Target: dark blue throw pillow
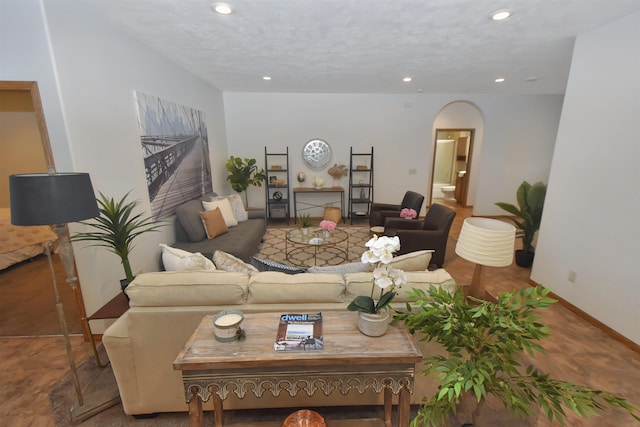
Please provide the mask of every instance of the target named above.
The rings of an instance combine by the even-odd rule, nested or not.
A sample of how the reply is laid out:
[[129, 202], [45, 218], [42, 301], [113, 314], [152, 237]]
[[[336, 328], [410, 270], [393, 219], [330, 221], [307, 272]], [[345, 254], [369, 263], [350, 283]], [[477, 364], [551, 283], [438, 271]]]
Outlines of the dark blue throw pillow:
[[305, 273], [308, 269], [298, 267], [294, 267], [274, 261], [267, 260], [254, 257], [251, 257], [251, 264], [260, 271], [273, 271], [282, 272], [288, 274], [292, 274]]

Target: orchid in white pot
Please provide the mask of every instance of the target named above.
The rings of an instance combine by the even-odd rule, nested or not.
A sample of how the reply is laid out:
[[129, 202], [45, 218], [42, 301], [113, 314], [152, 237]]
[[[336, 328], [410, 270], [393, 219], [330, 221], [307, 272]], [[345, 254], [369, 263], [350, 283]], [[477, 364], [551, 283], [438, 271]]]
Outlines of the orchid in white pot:
[[[395, 288], [407, 283], [404, 271], [391, 267], [390, 263], [393, 259], [393, 254], [400, 249], [400, 241], [397, 236], [391, 237], [374, 235], [365, 245], [368, 249], [361, 257], [361, 262], [375, 265], [373, 272], [373, 282], [370, 296], [362, 295], [356, 297], [348, 306], [348, 311], [359, 311], [359, 329], [367, 335], [376, 336], [384, 334], [388, 325], [389, 312], [388, 306], [397, 294]], [[368, 331], [363, 330], [363, 323], [368, 320], [375, 320], [378, 326]], [[376, 290], [380, 290], [376, 301]]]

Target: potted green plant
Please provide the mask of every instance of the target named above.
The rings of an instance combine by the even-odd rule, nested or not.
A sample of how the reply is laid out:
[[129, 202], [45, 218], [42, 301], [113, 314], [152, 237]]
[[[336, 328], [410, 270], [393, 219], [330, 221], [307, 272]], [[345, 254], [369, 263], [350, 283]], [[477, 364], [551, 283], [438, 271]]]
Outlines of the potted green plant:
[[517, 190], [516, 196], [517, 196], [518, 207], [510, 203], [500, 202], [494, 203], [499, 207], [515, 216], [515, 218], [511, 216], [507, 217], [512, 221], [518, 230], [517, 237], [522, 238], [523, 248], [516, 251], [516, 265], [523, 267], [531, 267], [534, 256], [534, 252], [533, 241], [536, 233], [540, 227], [543, 208], [547, 188], [546, 184], [539, 182], [532, 185], [525, 181], [523, 181]]
[[261, 187], [266, 177], [265, 171], [257, 166], [255, 159], [243, 158], [231, 156], [226, 163], [226, 167], [229, 173], [227, 178], [233, 190], [239, 193], [245, 191], [245, 206], [248, 207], [248, 196], [246, 191], [250, 184], [251, 185]]
[[162, 223], [154, 223], [152, 217], [143, 217], [142, 213], [134, 214], [133, 212], [139, 201], [126, 201], [130, 191], [123, 198], [117, 201], [100, 193], [97, 202], [99, 206], [100, 215], [94, 219], [95, 222], [82, 221], [79, 223], [92, 227], [98, 231], [76, 233], [71, 237], [71, 241], [92, 241], [97, 242], [93, 246], [105, 247], [120, 258], [125, 274], [125, 279], [121, 280], [121, 287], [123, 291], [134, 278], [129, 259], [129, 255], [134, 247], [133, 240], [140, 235], [147, 232], [156, 231], [166, 224]]
[[308, 235], [309, 233], [309, 228], [313, 227], [313, 222], [311, 219], [310, 215], [306, 213], [303, 213], [298, 215], [298, 219], [300, 222], [301, 227], [301, 231], [303, 235]]
[[509, 293], [501, 293], [496, 303], [465, 297], [461, 289], [453, 294], [431, 285], [429, 293], [418, 289], [409, 290], [410, 297], [417, 301], [412, 305], [407, 305], [406, 311], [394, 314], [394, 322], [401, 322], [413, 333], [419, 333], [423, 341], [436, 341], [446, 349], [448, 355], [426, 356], [423, 361], [425, 375], [435, 374], [440, 388], [433, 396], [424, 397], [412, 426], [442, 426], [455, 413], [464, 397], [476, 405], [472, 410], [473, 426], [478, 427], [479, 417], [487, 396], [492, 395], [513, 413], [525, 417], [532, 415], [535, 407], [540, 407], [550, 420], [556, 420], [563, 426], [567, 409], [583, 417], [596, 414], [595, 410], [610, 407], [627, 411], [633, 418], [640, 420], [635, 408], [620, 396], [569, 382], [555, 380], [531, 365], [522, 369], [525, 353], [535, 359], [536, 353], [544, 354], [544, 348], [537, 342], [550, 335], [551, 329], [543, 325], [535, 311], [546, 308], [557, 301], [547, 297], [549, 291], [539, 287], [531, 287]]

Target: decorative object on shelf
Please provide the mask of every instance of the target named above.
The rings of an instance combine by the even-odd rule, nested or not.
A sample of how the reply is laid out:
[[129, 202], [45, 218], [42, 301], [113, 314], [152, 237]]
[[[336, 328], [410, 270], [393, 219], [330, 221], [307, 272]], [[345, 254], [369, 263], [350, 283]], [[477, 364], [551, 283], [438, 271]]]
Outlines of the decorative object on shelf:
[[500, 202], [494, 203], [499, 207], [520, 219], [514, 219], [512, 216], [506, 217], [511, 220], [518, 229], [517, 237], [522, 238], [523, 245], [523, 249], [516, 251], [516, 265], [523, 267], [531, 267], [533, 262], [535, 250], [533, 246], [533, 241], [536, 233], [539, 229], [541, 224], [541, 219], [547, 187], [545, 183], [539, 182], [532, 185], [523, 180], [516, 193], [519, 208], [509, 203]]
[[453, 295], [444, 289], [431, 286], [428, 292], [418, 289], [408, 291], [409, 299], [416, 301], [405, 312], [399, 311], [393, 316], [395, 321], [400, 321], [412, 333], [419, 333], [421, 340], [434, 341], [446, 349], [448, 354], [424, 356], [424, 375], [430, 375], [439, 382], [435, 395], [425, 397], [413, 422], [416, 426], [444, 426], [449, 416], [457, 412], [462, 399], [473, 401], [476, 405], [470, 417], [473, 426], [480, 426], [482, 411], [487, 395], [491, 395], [513, 412], [524, 417], [536, 414], [538, 405], [549, 418], [564, 426], [567, 409], [583, 417], [598, 414], [606, 407], [624, 410], [634, 418], [640, 420], [637, 409], [618, 395], [569, 382], [555, 380], [532, 365], [521, 369], [522, 362], [527, 359], [535, 360], [536, 353], [545, 354], [539, 341], [549, 336], [551, 330], [542, 323], [538, 311], [547, 308], [557, 301], [547, 297], [549, 291], [539, 286], [500, 294], [496, 303], [466, 298], [460, 287]]
[[312, 139], [305, 144], [302, 155], [304, 163], [310, 168], [314, 170], [318, 170], [322, 169], [328, 165], [331, 159], [331, 149], [329, 145], [326, 141], [319, 139]]
[[283, 198], [283, 194], [279, 191], [275, 191], [273, 194], [273, 199], [276, 200], [281, 200]]
[[306, 174], [303, 172], [299, 172], [297, 175], [297, 181], [301, 184], [303, 184], [305, 182], [306, 178]]
[[280, 171], [282, 170], [282, 166], [280, 165], [272, 165], [270, 169], [274, 171]]
[[[362, 262], [374, 265], [372, 290], [370, 296], [357, 296], [348, 306], [348, 311], [359, 311], [358, 325], [359, 329], [363, 334], [371, 336], [382, 336], [386, 331], [389, 317], [388, 306], [396, 295], [395, 288], [407, 283], [404, 271], [393, 268], [389, 265], [393, 258], [393, 253], [400, 249], [400, 239], [396, 236], [392, 237], [386, 236], [379, 237], [375, 234], [365, 245], [368, 249], [361, 257]], [[374, 300], [374, 295], [377, 288], [380, 289], [378, 301]]]
[[274, 179], [271, 183], [277, 187], [284, 187], [285, 185], [285, 181], [282, 179]]
[[355, 170], [364, 171], [368, 170], [368, 167], [365, 165], [357, 165]]
[[258, 167], [255, 159], [243, 158], [230, 156], [225, 165], [229, 173], [227, 179], [230, 183], [233, 190], [239, 193], [245, 191], [245, 207], [248, 207], [248, 201], [247, 188], [251, 185], [261, 187], [263, 182], [266, 178], [265, 170]]
[[131, 192], [127, 192], [119, 201], [99, 193], [99, 198], [96, 199], [99, 206], [99, 216], [94, 218], [94, 222], [88, 222], [80, 221], [80, 223], [96, 229], [98, 231], [76, 233], [71, 237], [71, 241], [90, 241], [97, 242], [89, 246], [105, 247], [120, 258], [125, 274], [125, 279], [121, 281], [122, 292], [134, 278], [130, 264], [129, 255], [133, 248], [133, 240], [140, 235], [147, 232], [155, 232], [166, 223], [154, 223], [152, 216], [143, 217], [142, 213], [134, 214], [133, 212], [139, 202], [138, 200], [127, 202], [126, 199]]
[[319, 177], [315, 177], [313, 181], [314, 188], [319, 189], [323, 188], [324, 183], [325, 181], [324, 179]]
[[[75, 261], [72, 247], [69, 240], [67, 223], [92, 218], [100, 214], [89, 175], [85, 173], [57, 173], [51, 168], [48, 174], [30, 174], [10, 175], [9, 180], [11, 223], [19, 226], [52, 225], [58, 241], [58, 252], [66, 272], [66, 280], [72, 289], [76, 289]], [[103, 390], [99, 396], [93, 396], [85, 401], [74, 357], [62, 301], [59, 292], [52, 259], [52, 241], [46, 245], [46, 254], [52, 277], [52, 281], [57, 311], [64, 339], [71, 376], [77, 399], [77, 405], [73, 405], [70, 411], [71, 424], [77, 424], [121, 402], [118, 390], [114, 387]]]
[[333, 177], [334, 182], [334, 186], [339, 186], [340, 179], [344, 176], [348, 176], [348, 171], [346, 166], [342, 165], [334, 164], [335, 165], [328, 169], [328, 174]]
[[471, 296], [481, 299], [487, 298], [482, 278], [482, 266], [499, 267], [509, 266], [512, 262], [515, 236], [515, 227], [503, 221], [487, 218], [473, 217], [465, 219], [454, 251], [462, 258], [476, 264], [473, 276], [468, 291]]
[[400, 217], [408, 219], [414, 219], [417, 217], [417, 213], [414, 209], [410, 208], [403, 208], [400, 213]]

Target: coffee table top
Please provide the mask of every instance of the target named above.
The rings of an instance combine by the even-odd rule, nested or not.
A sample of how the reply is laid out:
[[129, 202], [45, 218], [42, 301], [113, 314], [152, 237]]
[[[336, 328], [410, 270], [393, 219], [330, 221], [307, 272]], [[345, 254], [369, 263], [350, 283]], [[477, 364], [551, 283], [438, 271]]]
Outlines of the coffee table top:
[[348, 239], [348, 233], [341, 229], [337, 228], [330, 232], [330, 237], [324, 237], [324, 230], [317, 228], [309, 228], [309, 232], [306, 236], [302, 234], [301, 228], [295, 228], [286, 234], [286, 239], [291, 242], [302, 245], [315, 246], [319, 246], [334, 245], [343, 242]]
[[286, 312], [245, 313], [242, 325], [247, 337], [242, 340], [221, 343], [214, 338], [213, 315], [205, 316], [198, 327], [174, 361], [174, 370], [197, 370], [302, 366], [324, 366], [340, 364], [356, 365], [411, 364], [422, 362], [422, 354], [406, 329], [398, 325], [390, 326], [386, 334], [380, 337], [368, 337], [359, 332], [357, 328], [358, 316], [356, 312], [344, 311], [323, 311], [323, 325], [324, 349], [316, 351], [274, 351], [273, 345], [276, 338], [280, 315]]

